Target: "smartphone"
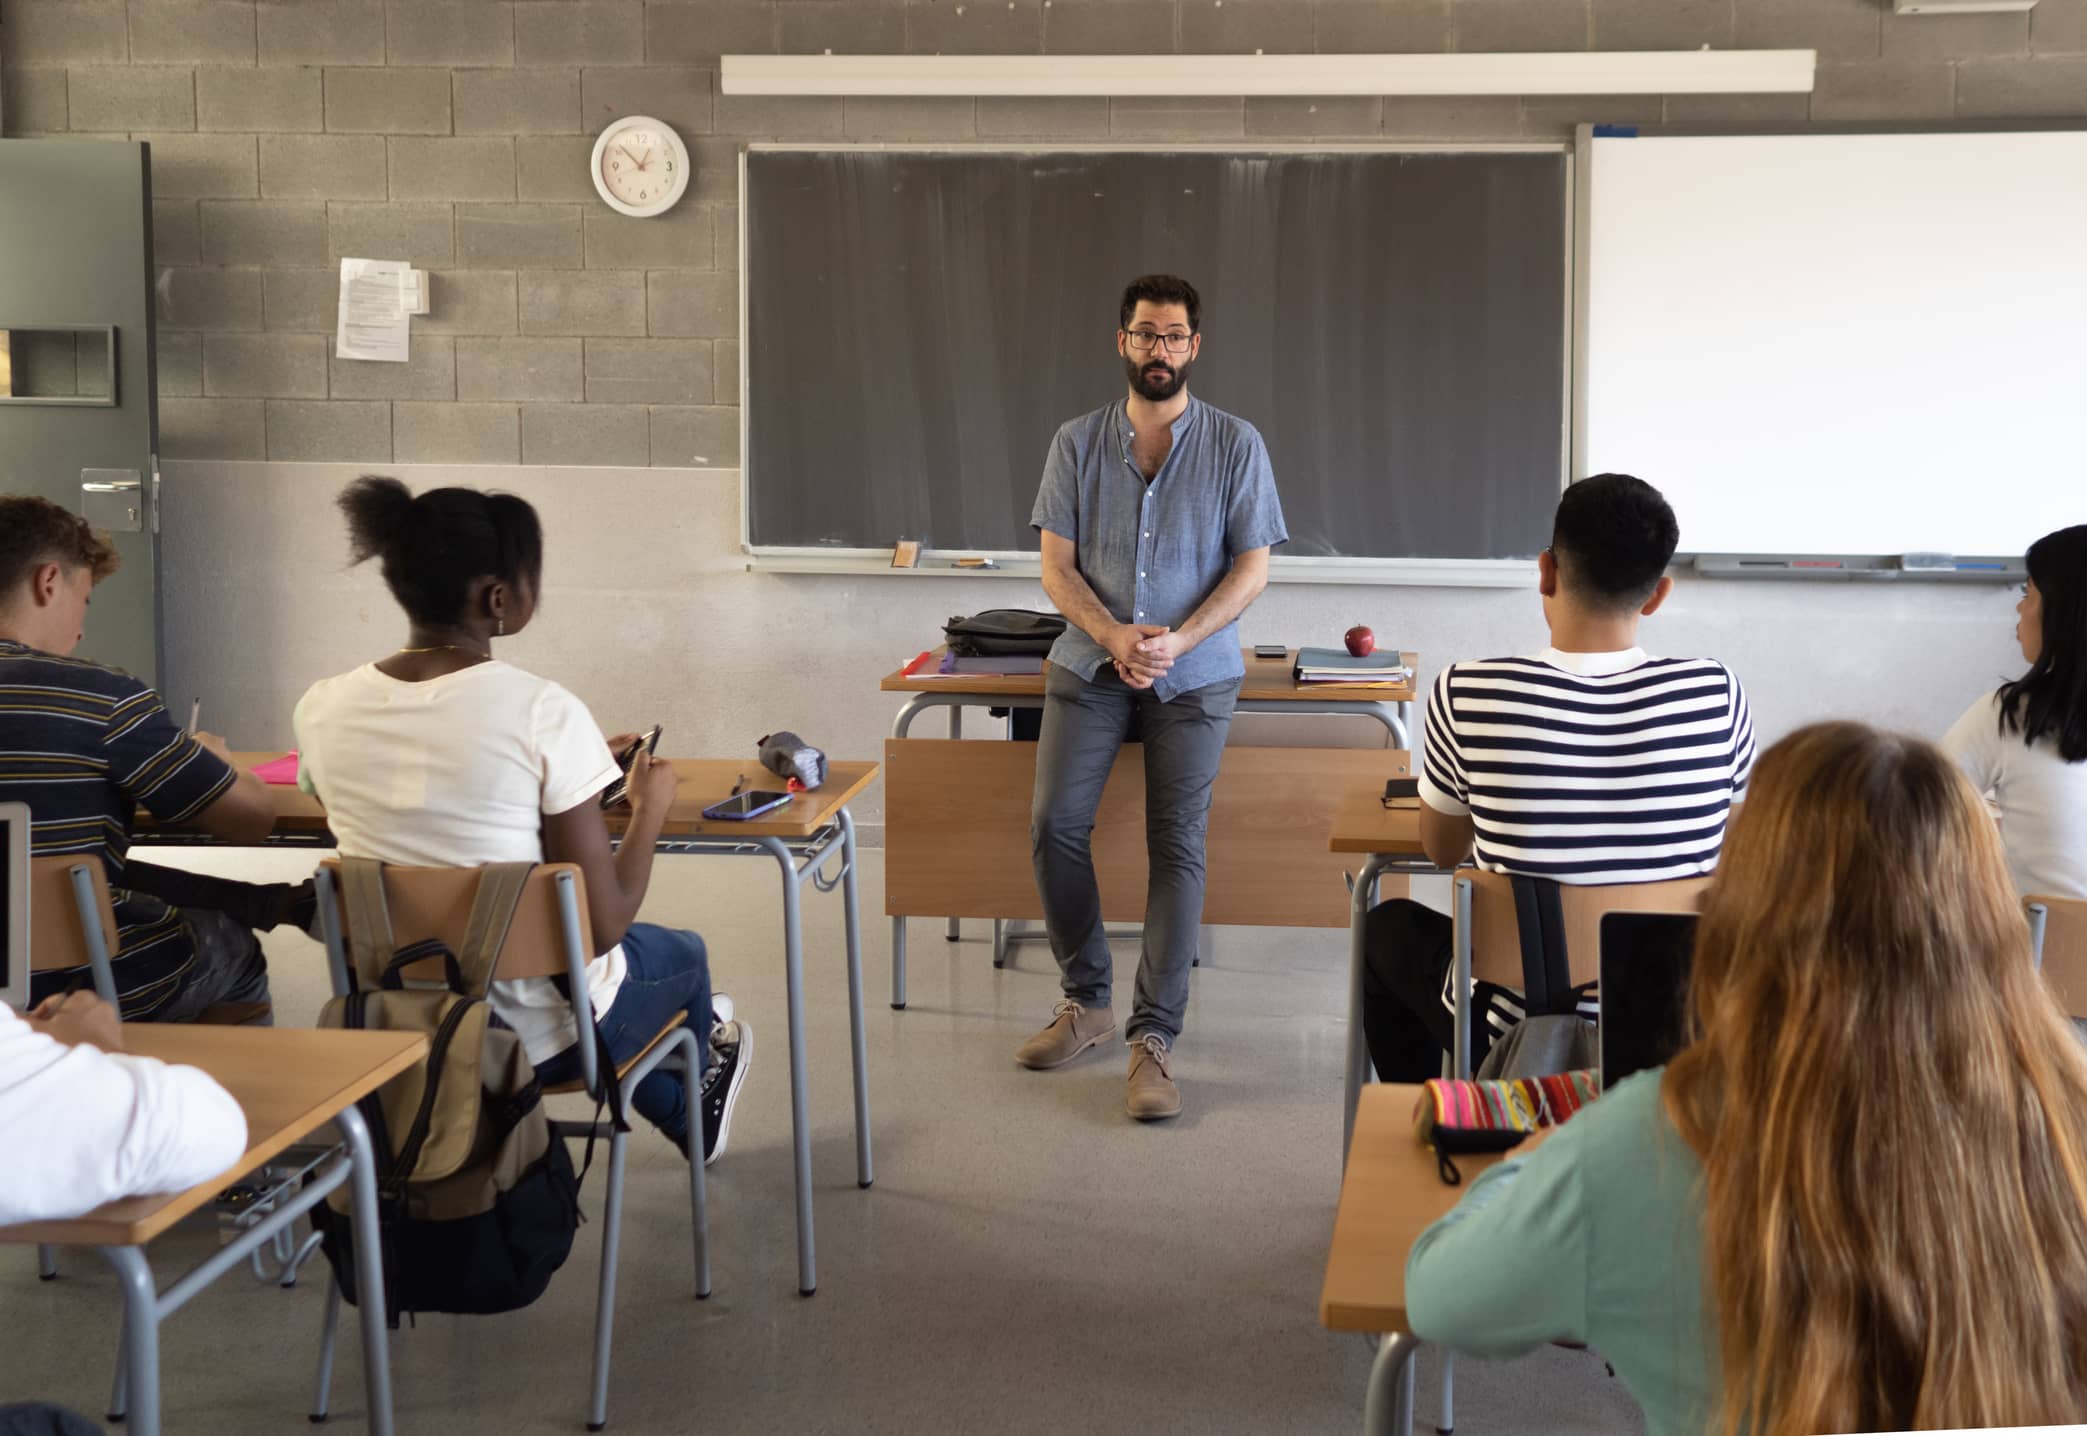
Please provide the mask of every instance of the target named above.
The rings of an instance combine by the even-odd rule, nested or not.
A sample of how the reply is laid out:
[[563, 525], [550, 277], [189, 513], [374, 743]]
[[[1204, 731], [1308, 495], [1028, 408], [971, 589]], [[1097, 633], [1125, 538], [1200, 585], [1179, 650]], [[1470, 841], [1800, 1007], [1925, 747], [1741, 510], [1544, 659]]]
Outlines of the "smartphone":
[[628, 775], [640, 750], [655, 753], [662, 730], [661, 726], [656, 724], [615, 759], [622, 774], [603, 791], [600, 802], [601, 808], [608, 809], [624, 801], [627, 795]]
[[746, 791], [704, 808], [701, 815], [706, 819], [736, 821], [747, 820], [791, 803], [792, 795], [787, 792], [767, 791]]
[[1288, 657], [1289, 649], [1283, 645], [1258, 644], [1253, 647], [1254, 656], [1258, 659], [1273, 659], [1278, 660]]
[[1417, 808], [1420, 801], [1418, 795], [1418, 779], [1413, 777], [1387, 779], [1381, 803], [1384, 808]]

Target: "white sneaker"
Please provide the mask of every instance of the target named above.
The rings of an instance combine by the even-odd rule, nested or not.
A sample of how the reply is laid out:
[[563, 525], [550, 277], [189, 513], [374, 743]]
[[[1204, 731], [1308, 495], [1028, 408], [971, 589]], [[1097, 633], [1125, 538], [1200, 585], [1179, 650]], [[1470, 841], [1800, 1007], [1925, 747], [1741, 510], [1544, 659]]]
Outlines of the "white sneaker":
[[731, 1023], [735, 1012], [735, 1005], [730, 995], [722, 993], [714, 993], [712, 998], [713, 1020], [713, 1034], [716, 1028]]

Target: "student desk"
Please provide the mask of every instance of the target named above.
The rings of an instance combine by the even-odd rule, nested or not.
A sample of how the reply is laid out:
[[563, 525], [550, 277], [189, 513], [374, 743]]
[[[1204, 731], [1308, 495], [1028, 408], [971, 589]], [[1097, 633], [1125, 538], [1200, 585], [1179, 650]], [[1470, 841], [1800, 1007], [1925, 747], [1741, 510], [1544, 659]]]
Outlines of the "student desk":
[[[780, 866], [782, 879], [800, 1293], [813, 1294], [816, 1278], [802, 982], [802, 888], [808, 879], [820, 893], [843, 889], [846, 959], [850, 1004], [858, 1185], [867, 1189], [873, 1180], [864, 1026], [856, 835], [849, 804], [879, 777], [877, 763], [830, 762], [826, 781], [818, 790], [795, 795], [790, 805], [748, 822], [703, 820], [701, 809], [724, 799], [742, 776], [751, 788], [783, 784], [753, 760], [671, 759], [680, 784], [655, 849], [661, 853], [767, 856]], [[330, 846], [324, 811], [317, 799], [292, 786], [272, 786], [278, 818], [271, 840]], [[233, 760], [246, 768], [279, 757], [280, 753], [238, 753]], [[149, 844], [160, 836], [141, 820], [137, 841]], [[612, 832], [627, 826], [627, 814], [608, 814]], [[838, 852], [841, 866], [835, 873], [821, 871]]]
[[1327, 848], [1336, 854], [1365, 856], [1350, 895], [1350, 975], [1348, 1001], [1348, 1036], [1345, 1073], [1343, 1141], [1344, 1160], [1353, 1143], [1358, 1098], [1370, 1069], [1363, 1019], [1367, 913], [1376, 905], [1382, 875], [1390, 871], [1414, 876], [1445, 873], [1428, 859], [1420, 843], [1418, 803], [1386, 809], [1382, 803], [1383, 783], [1352, 782], [1344, 787], [1336, 804]]
[[1365, 1406], [1364, 1432], [1411, 1436], [1413, 1424], [1412, 1358], [1421, 1341], [1411, 1333], [1406, 1310], [1405, 1269], [1410, 1250], [1424, 1229], [1451, 1210], [1478, 1175], [1508, 1154], [1463, 1154], [1455, 1158], [1465, 1182], [1455, 1187], [1442, 1183], [1433, 1151], [1415, 1138], [1413, 1117], [1422, 1089], [1413, 1085], [1377, 1084], [1362, 1093], [1342, 1185], [1320, 1304], [1320, 1324], [1332, 1330], [1381, 1334], [1384, 1338], [1373, 1365]]
[[[880, 691], [907, 694], [886, 744], [886, 913], [892, 918], [893, 1008], [904, 1008], [908, 916], [946, 916], [953, 939], [958, 918], [1036, 918], [1042, 915], [1033, 880], [1028, 834], [1036, 745], [910, 738], [914, 718], [933, 706], [949, 709], [948, 740], [960, 740], [965, 708], [1042, 707], [1044, 675], [908, 676], [902, 669], [881, 680]], [[1209, 814], [1207, 924], [1329, 927], [1323, 885], [1341, 869], [1317, 847], [1339, 786], [1361, 773], [1375, 783], [1407, 773], [1407, 734], [1414, 691], [1411, 684], [1346, 693], [1334, 685], [1300, 686], [1291, 677], [1292, 659], [1257, 659], [1246, 649], [1239, 713], [1362, 716], [1382, 722], [1396, 746], [1385, 750], [1227, 747]], [[1132, 744], [1119, 756], [1097, 815], [1094, 845], [1105, 919], [1124, 921], [1142, 917], [1146, 882], [1141, 749]]]
[[[0, 1242], [96, 1246], [115, 1271], [124, 1289], [123, 1343], [129, 1427], [134, 1436], [159, 1436], [160, 1418], [158, 1326], [160, 1322], [347, 1181], [352, 1184], [354, 1229], [370, 1430], [385, 1436], [393, 1431], [374, 1160], [370, 1136], [355, 1103], [426, 1056], [427, 1039], [416, 1033], [180, 1025], [139, 1023], [124, 1026], [124, 1047], [132, 1053], [199, 1068], [214, 1077], [240, 1104], [248, 1126], [247, 1151], [226, 1173], [183, 1193], [125, 1198], [76, 1219], [0, 1227]], [[163, 1290], [158, 1289], [142, 1248], [183, 1218], [209, 1205], [220, 1190], [331, 1122], [336, 1122], [346, 1145], [290, 1200]]]

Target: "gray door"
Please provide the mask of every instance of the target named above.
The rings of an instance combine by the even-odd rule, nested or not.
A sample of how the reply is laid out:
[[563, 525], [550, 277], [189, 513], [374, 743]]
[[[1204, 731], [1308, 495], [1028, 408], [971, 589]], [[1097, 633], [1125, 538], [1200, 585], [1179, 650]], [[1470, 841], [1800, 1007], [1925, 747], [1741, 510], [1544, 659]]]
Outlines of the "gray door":
[[68, 139], [0, 139], [0, 335], [6, 336], [6, 392], [0, 392], [0, 491], [39, 494], [80, 513], [112, 534], [124, 560], [118, 573], [96, 589], [80, 654], [159, 682], [156, 481], [157, 437], [151, 268], [149, 155], [143, 143]]

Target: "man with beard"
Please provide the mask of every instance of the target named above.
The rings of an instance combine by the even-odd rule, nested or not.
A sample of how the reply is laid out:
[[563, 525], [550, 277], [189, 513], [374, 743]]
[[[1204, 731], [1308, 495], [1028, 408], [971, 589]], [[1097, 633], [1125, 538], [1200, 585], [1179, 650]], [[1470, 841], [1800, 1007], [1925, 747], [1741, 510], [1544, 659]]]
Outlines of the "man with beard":
[[1051, 445], [1031, 524], [1040, 531], [1044, 587], [1070, 625], [1050, 653], [1032, 813], [1032, 845], [1036, 877], [1063, 992], [1051, 1023], [1019, 1049], [1017, 1062], [1035, 1070], [1061, 1067], [1114, 1033], [1110, 960], [1089, 838], [1109, 769], [1136, 722], [1144, 748], [1150, 883], [1134, 1004], [1126, 1032], [1131, 1050], [1126, 1107], [1131, 1117], [1149, 1121], [1178, 1115], [1183, 1101], [1170, 1072], [1170, 1051], [1180, 1034], [1203, 913], [1206, 822], [1211, 792], [1244, 672], [1235, 620], [1266, 585], [1270, 546], [1288, 540], [1266, 450], [1254, 426], [1191, 397], [1185, 383], [1200, 350], [1200, 298], [1192, 286], [1176, 276], [1136, 278], [1123, 293], [1116, 344], [1130, 382], [1127, 397], [1061, 426]]

